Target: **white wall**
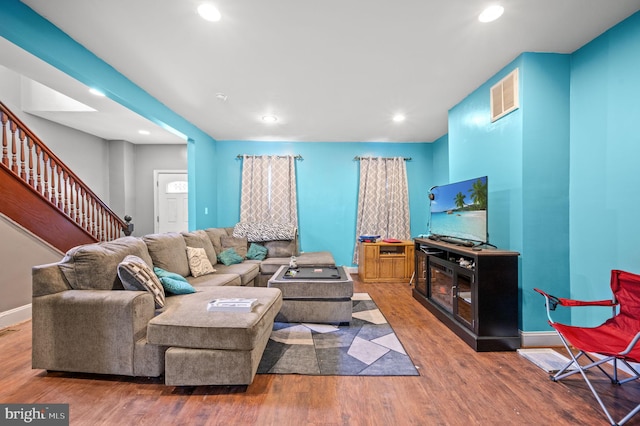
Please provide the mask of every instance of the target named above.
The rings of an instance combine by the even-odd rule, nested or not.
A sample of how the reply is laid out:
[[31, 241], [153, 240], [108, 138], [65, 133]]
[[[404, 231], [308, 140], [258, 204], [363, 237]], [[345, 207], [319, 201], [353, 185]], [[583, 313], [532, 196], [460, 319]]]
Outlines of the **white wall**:
[[136, 199], [135, 206], [136, 216], [132, 219], [135, 226], [134, 236], [140, 236], [154, 232], [154, 170], [187, 170], [187, 145], [135, 145], [135, 187]]
[[0, 213], [0, 261], [2, 269], [0, 276], [0, 329], [19, 322], [29, 319], [31, 315], [31, 297], [32, 293], [31, 276], [31, 269], [33, 265], [45, 264], [55, 262], [61, 259], [62, 253], [31, 234]]
[[108, 142], [103, 139], [50, 121], [24, 112], [21, 108], [21, 76], [4, 67], [0, 66], [0, 100], [44, 142], [84, 183], [106, 203], [109, 204], [109, 159]]

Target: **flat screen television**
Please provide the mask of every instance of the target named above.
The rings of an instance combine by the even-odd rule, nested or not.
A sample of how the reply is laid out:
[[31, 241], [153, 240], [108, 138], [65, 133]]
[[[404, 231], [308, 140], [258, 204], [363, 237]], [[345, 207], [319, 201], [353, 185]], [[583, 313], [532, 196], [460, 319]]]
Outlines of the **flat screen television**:
[[488, 232], [487, 228], [488, 218], [488, 180], [486, 176], [434, 187], [430, 191], [430, 220], [429, 231], [431, 236], [436, 237], [457, 239], [475, 243], [488, 244]]

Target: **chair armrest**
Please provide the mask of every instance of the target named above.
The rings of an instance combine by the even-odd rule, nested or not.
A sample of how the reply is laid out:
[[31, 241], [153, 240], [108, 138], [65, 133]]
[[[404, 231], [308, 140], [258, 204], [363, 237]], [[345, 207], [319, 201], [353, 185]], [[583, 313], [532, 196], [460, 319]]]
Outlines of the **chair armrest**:
[[567, 307], [582, 306], [598, 306], [611, 307], [616, 306], [619, 304], [614, 301], [609, 299], [605, 300], [591, 301], [584, 301], [573, 299], [564, 298], [556, 297], [545, 292], [537, 288], [534, 288], [534, 292], [535, 291], [541, 294], [547, 298], [554, 306], [550, 309], [555, 311], [555, 306], [559, 305]]
[[589, 306], [595, 306], [614, 307], [618, 305], [618, 303], [612, 300], [583, 301], [572, 299], [555, 297], [535, 287], [534, 290], [545, 297], [545, 304], [548, 320], [550, 324], [555, 323], [551, 317], [551, 311], [555, 311], [558, 305], [566, 307]]
[[149, 292], [118, 290], [69, 290], [33, 298], [32, 311], [33, 346], [32, 353], [32, 368], [105, 374], [133, 374], [134, 351], [136, 341], [146, 336], [147, 322], [156, 315], [153, 297]]

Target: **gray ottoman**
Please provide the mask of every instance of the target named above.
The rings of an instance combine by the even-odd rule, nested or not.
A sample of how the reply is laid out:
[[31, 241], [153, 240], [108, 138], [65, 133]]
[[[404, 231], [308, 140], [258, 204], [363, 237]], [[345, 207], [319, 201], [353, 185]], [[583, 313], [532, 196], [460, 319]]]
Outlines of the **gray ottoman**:
[[[221, 286], [200, 289], [195, 293], [166, 298], [166, 305], [164, 311], [148, 322], [147, 339], [150, 343], [168, 348], [165, 354], [165, 384], [174, 386], [221, 385], [234, 385], [251, 384], [273, 327], [274, 319], [282, 304], [281, 292], [275, 289], [233, 286]], [[258, 303], [251, 312], [207, 312], [207, 304], [211, 299], [228, 297], [257, 298]]]
[[282, 307], [274, 320], [280, 322], [340, 323], [351, 321], [352, 313], [353, 280], [347, 271], [341, 266], [329, 266], [315, 267], [311, 266], [299, 267], [294, 269], [287, 266], [281, 266], [268, 283], [268, 287], [282, 290], [283, 302]]

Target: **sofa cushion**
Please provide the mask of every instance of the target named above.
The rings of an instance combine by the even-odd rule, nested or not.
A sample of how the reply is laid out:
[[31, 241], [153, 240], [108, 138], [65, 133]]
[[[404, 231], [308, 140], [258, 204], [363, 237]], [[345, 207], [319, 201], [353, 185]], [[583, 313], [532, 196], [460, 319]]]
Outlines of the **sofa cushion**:
[[[215, 286], [241, 286], [242, 282], [240, 276], [234, 273], [221, 273], [219, 271], [214, 274], [209, 274], [198, 277], [187, 277], [188, 282], [198, 290], [202, 288], [210, 287]], [[222, 267], [225, 265], [218, 264]]]
[[204, 230], [197, 230], [192, 232], [182, 232], [182, 235], [185, 240], [186, 245], [189, 247], [200, 248], [204, 248], [210, 263], [213, 265], [217, 264], [216, 252], [211, 240], [207, 234]]
[[127, 255], [134, 255], [140, 257], [148, 266], [152, 266], [152, 260], [145, 244], [141, 239], [129, 236], [120, 238], [112, 241], [83, 245], [70, 249], [60, 263], [59, 267], [72, 289], [83, 290], [93, 289], [98, 290], [105, 290], [124, 289], [117, 270], [119, 264]]
[[[273, 288], [252, 288], [229, 286], [208, 288], [196, 293], [167, 299], [167, 306], [163, 312], [149, 321], [147, 329], [147, 338], [150, 343], [163, 346], [211, 349], [238, 350], [252, 350], [257, 343], [256, 339], [267, 328], [271, 330], [275, 316], [282, 306], [282, 298], [280, 290]], [[258, 303], [251, 312], [207, 312], [207, 305], [210, 300], [229, 297], [258, 298]]]
[[221, 236], [230, 236], [233, 228], [209, 228], [204, 230], [209, 238], [217, 254], [221, 253], [223, 250], [221, 242]]
[[117, 273], [122, 282], [125, 289], [136, 291], [148, 291], [153, 295], [156, 308], [162, 308], [165, 304], [165, 295], [163, 286], [153, 271], [140, 257], [133, 255], [129, 255], [117, 266]]
[[154, 266], [156, 266], [167, 271], [174, 272], [184, 276], [190, 275], [189, 263], [187, 257], [185, 240], [181, 234], [177, 233], [162, 233], [158, 234], [152, 234], [144, 236], [143, 240], [146, 244]]
[[298, 255], [297, 245], [295, 240], [278, 240], [274, 241], [267, 241], [262, 244], [267, 248], [268, 252], [268, 257], [289, 257]]
[[190, 270], [192, 276], [197, 277], [204, 275], [209, 274], [216, 272], [208, 258], [204, 248], [196, 248], [187, 246], [187, 254], [189, 265]]
[[259, 274], [260, 270], [259, 263], [252, 261], [245, 261], [235, 264], [228, 265], [218, 264], [217, 267], [217, 273], [232, 274], [236, 274], [240, 276], [241, 281], [240, 285], [245, 286], [249, 284], [253, 284], [252, 282], [257, 275]]
[[266, 258], [268, 251], [266, 247], [260, 245], [252, 242], [247, 252], [246, 258], [248, 259], [255, 260], [263, 260]]
[[246, 256], [248, 243], [246, 238], [242, 237], [222, 236], [220, 240], [221, 240], [222, 249], [225, 250], [231, 248], [233, 248], [236, 253], [244, 259]]
[[243, 257], [238, 255], [233, 248], [228, 248], [230, 249], [225, 250], [218, 255], [218, 260], [223, 264], [228, 266], [229, 265], [240, 263], [243, 261]]

